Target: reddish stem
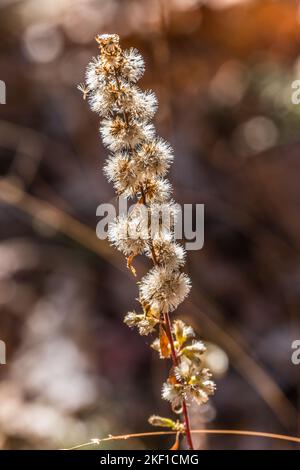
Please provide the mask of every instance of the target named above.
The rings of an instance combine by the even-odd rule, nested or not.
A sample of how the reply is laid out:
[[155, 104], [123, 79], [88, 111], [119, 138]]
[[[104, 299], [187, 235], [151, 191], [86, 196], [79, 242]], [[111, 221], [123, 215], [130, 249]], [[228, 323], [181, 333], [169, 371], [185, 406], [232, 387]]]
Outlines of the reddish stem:
[[[171, 323], [168, 311], [167, 313], [164, 314], [164, 320], [166, 329], [166, 333], [168, 337], [170, 343], [172, 360], [174, 367], [178, 366], [178, 360], [175, 348], [173, 339]], [[193, 444], [191, 436], [191, 432], [189, 418], [187, 408], [186, 401], [183, 397], [183, 413], [185, 428], [186, 437], [189, 450], [193, 450]], [[153, 260], [153, 265], [158, 265], [158, 263], [155, 252], [153, 246], [151, 246], [151, 252]], [[143, 187], [141, 187], [142, 201], [143, 204], [146, 204], [146, 195]], [[118, 75], [115, 69], [115, 77], [118, 89], [120, 90], [120, 84]], [[123, 114], [126, 125], [129, 125], [129, 121], [127, 113], [124, 110]]]
[[[178, 367], [178, 360], [174, 343], [170, 318], [168, 311], [167, 313], [164, 313], [164, 319], [166, 331], [170, 344], [172, 360], [174, 367]], [[183, 417], [184, 417], [186, 437], [189, 450], [194, 450], [193, 445], [191, 434], [190, 423], [187, 408], [186, 401], [183, 397]]]
[[191, 434], [190, 423], [187, 407], [185, 399], [183, 401], [183, 414], [185, 423], [186, 437], [189, 450], [194, 450]]

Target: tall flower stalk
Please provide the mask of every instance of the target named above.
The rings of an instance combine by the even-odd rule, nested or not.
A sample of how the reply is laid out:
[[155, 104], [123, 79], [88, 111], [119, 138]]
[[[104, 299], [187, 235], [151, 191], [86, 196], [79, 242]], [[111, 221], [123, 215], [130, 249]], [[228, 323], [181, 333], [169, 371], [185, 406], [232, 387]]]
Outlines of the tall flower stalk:
[[100, 132], [103, 143], [110, 153], [103, 170], [109, 181], [113, 183], [117, 195], [132, 199], [135, 203], [131, 211], [126, 215], [120, 215], [109, 225], [109, 238], [111, 243], [126, 256], [128, 267], [136, 277], [133, 257], [143, 254], [152, 259], [153, 267], [138, 283], [140, 311], [131, 311], [125, 317], [124, 322], [130, 327], [136, 327], [140, 335], [151, 335], [155, 337], [152, 346], [162, 359], [170, 359], [172, 363], [168, 377], [162, 388], [162, 397], [171, 403], [172, 410], [183, 418], [183, 423], [154, 415], [149, 418], [149, 422], [155, 426], [169, 427], [186, 435], [188, 448], [193, 449], [188, 409], [190, 403], [193, 399], [199, 404], [204, 404], [215, 389], [209, 370], [202, 367], [202, 357], [205, 350], [204, 344], [196, 338], [193, 329], [181, 320], [171, 320], [170, 315], [187, 296], [191, 287], [190, 279], [182, 270], [185, 263], [185, 250], [175, 241], [174, 228], [178, 207], [171, 198], [172, 186], [165, 177], [173, 160], [173, 152], [171, 146], [156, 134], [155, 129], [151, 121], [157, 109], [157, 100], [153, 92], [140, 90], [135, 84], [142, 77], [145, 68], [143, 58], [136, 49], [121, 50], [119, 36], [115, 34], [108, 34], [95, 37], [101, 53], [88, 64], [86, 75], [86, 84], [78, 86], [88, 100], [91, 108], [100, 116]]

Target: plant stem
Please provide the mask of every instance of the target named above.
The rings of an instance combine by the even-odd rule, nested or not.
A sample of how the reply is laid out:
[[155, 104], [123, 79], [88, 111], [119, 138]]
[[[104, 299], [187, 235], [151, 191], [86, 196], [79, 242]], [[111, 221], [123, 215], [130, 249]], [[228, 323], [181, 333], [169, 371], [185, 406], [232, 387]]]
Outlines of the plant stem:
[[[164, 314], [164, 319], [166, 331], [166, 333], [168, 337], [170, 343], [173, 366], [176, 367], [178, 366], [178, 360], [175, 347], [174, 344], [172, 332], [171, 325], [170, 317], [168, 312], [167, 312], [165, 313]], [[183, 400], [183, 413], [185, 428], [187, 442], [189, 450], [194, 450], [191, 434], [190, 423], [188, 414], [186, 401], [184, 397]]]
[[187, 407], [185, 399], [183, 399], [183, 414], [185, 423], [186, 437], [189, 450], [194, 450], [192, 438], [191, 433], [189, 416], [188, 414]]
[[[166, 331], [169, 341], [171, 349], [172, 362], [174, 367], [178, 366], [178, 360], [174, 344], [170, 319], [168, 312], [164, 314], [164, 320]], [[189, 450], [193, 450], [193, 441], [192, 443], [190, 424], [187, 408], [186, 401], [183, 397], [183, 413], [185, 429], [186, 437]], [[151, 252], [154, 265], [158, 265], [154, 248], [151, 245]], [[146, 194], [143, 187], [141, 185], [142, 203], [146, 205]], [[117, 70], [115, 70], [115, 77], [118, 90], [120, 91], [120, 83], [118, 75]], [[127, 126], [129, 125], [129, 121], [127, 113], [123, 111], [124, 120]]]

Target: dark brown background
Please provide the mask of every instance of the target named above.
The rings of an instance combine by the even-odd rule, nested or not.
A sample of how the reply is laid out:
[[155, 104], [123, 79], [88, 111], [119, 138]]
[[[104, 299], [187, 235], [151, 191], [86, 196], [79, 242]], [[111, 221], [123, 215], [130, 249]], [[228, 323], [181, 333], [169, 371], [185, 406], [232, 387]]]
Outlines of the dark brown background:
[[[83, 79], [85, 66], [96, 50], [95, 33], [119, 32], [124, 47], [135, 46], [143, 52], [147, 67], [141, 86], [156, 91], [160, 105], [155, 122], [159, 133], [173, 144], [177, 156], [170, 174], [179, 203], [205, 203], [205, 245], [201, 251], [189, 252], [187, 269], [193, 280], [192, 294], [178, 311], [209, 344], [207, 360], [214, 373], [218, 391], [208, 406], [191, 410], [193, 428], [247, 429], [292, 434], [299, 434], [299, 368], [291, 363], [291, 341], [299, 339], [300, 275], [300, 229], [299, 142], [300, 106], [291, 104], [291, 81], [300, 78], [300, 17], [298, 1], [152, 0], [46, 0], [0, 1], [0, 77], [7, 85], [7, 105], [0, 105], [0, 167], [3, 178], [0, 183], [1, 244], [0, 249], [0, 338], [7, 342], [7, 365], [0, 366], [0, 446], [5, 449], [66, 447], [107, 435], [151, 430], [146, 418], [153, 413], [170, 416], [169, 405], [160, 399], [160, 388], [168, 370], [138, 335], [122, 324], [122, 316], [135, 305], [136, 288], [121, 256], [95, 237], [96, 207], [103, 202], [115, 201], [113, 190], [100, 171], [106, 156], [98, 135], [98, 121], [75, 88]], [[213, 437], [196, 439], [197, 447], [215, 449], [298, 448], [286, 442], [245, 437]], [[108, 448], [166, 448], [171, 439], [145, 439], [106, 444]]]

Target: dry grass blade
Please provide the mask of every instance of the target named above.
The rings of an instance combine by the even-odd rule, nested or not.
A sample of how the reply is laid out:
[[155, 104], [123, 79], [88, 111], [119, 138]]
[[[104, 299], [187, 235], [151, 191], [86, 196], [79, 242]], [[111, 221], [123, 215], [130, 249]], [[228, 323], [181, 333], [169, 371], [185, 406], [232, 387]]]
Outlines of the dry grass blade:
[[[198, 429], [196, 430], [191, 430], [192, 435], [193, 434], [220, 435], [234, 435], [243, 436], [264, 438], [280, 440], [285, 441], [292, 443], [300, 444], [300, 437], [279, 434], [264, 432], [244, 430], [240, 430], [210, 429]], [[111, 436], [101, 439], [93, 439], [86, 443], [82, 444], [66, 449], [60, 449], [63, 450], [76, 450], [85, 447], [93, 445], [99, 445], [103, 442], [115, 441], [122, 440], [127, 440], [133, 438], [153, 437], [158, 436], [178, 435], [178, 432], [174, 431], [155, 431], [153, 432], [137, 433], [121, 435]]]

